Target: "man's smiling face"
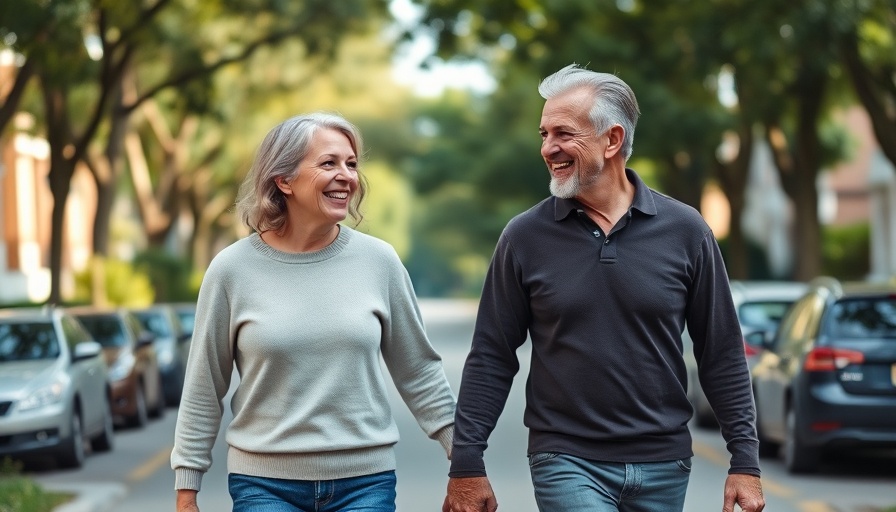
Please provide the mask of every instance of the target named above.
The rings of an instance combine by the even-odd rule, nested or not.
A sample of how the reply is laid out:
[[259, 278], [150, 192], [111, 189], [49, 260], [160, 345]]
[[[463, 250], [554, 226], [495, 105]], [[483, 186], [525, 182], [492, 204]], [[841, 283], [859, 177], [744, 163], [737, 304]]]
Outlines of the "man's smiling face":
[[554, 196], [569, 198], [578, 195], [582, 187], [587, 187], [595, 183], [604, 165], [603, 150], [604, 150], [603, 137], [597, 135], [589, 117], [589, 113], [593, 102], [593, 92], [586, 88], [576, 88], [547, 100], [544, 106], [540, 127], [542, 142], [541, 153], [551, 175], [550, 191]]

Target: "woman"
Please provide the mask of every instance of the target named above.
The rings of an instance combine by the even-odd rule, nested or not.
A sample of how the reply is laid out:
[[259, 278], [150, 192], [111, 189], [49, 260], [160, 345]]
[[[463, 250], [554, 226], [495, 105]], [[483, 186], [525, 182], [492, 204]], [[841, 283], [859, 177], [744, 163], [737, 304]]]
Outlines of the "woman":
[[[233, 368], [239, 373], [239, 383], [232, 398], [233, 420], [227, 429], [229, 487], [235, 511], [395, 511], [395, 444], [399, 437], [391, 412], [380, 364], [381, 353], [396, 386], [423, 430], [450, 454], [455, 403], [439, 357], [427, 339], [410, 279], [391, 245], [341, 224], [349, 214], [357, 221], [365, 187], [357, 162], [363, 146], [358, 130], [343, 117], [318, 112], [291, 118], [277, 126], [264, 139], [237, 201], [239, 216], [255, 232], [218, 253], [208, 268], [199, 294], [195, 329], [171, 459], [176, 476], [177, 512], [198, 512], [196, 494], [211, 463], [210, 453], [222, 418], [222, 401], [230, 386]], [[321, 488], [328, 496], [319, 501]]]

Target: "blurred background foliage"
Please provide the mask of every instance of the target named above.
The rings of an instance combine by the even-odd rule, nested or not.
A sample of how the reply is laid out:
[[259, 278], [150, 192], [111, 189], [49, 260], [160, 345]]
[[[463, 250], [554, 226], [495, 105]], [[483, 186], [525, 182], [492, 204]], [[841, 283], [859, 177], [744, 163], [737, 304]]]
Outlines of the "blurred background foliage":
[[[247, 233], [233, 215], [234, 196], [261, 138], [274, 124], [298, 112], [337, 110], [361, 127], [367, 148], [362, 163], [372, 188], [359, 229], [390, 241], [406, 263], [420, 295], [477, 296], [494, 245], [507, 220], [546, 197], [548, 176], [539, 154], [538, 124], [543, 103], [536, 90], [539, 79], [572, 62], [619, 75], [636, 90], [642, 111], [631, 164], [651, 186], [699, 209], [705, 184], [717, 185], [731, 205], [731, 228], [722, 243], [731, 277], [808, 279], [823, 273], [860, 278], [868, 272], [868, 225], [827, 230], [819, 221], [816, 181], [823, 170], [849, 157], [854, 142], [835, 114], [851, 104], [866, 108], [883, 155], [896, 162], [896, 11], [893, 0], [711, 0], [606, 0], [538, 2], [519, 0], [304, 1], [252, 0], [155, 1], [20, 0], [0, 3], [0, 45], [17, 54], [17, 74], [0, 106], [0, 131], [10, 133], [15, 112], [28, 112], [36, 119], [31, 131], [50, 142], [50, 186], [55, 202], [50, 260], [53, 277], [51, 299], [101, 302], [187, 300], [195, 297], [203, 270], [218, 250]], [[740, 229], [750, 157], [759, 140], [767, 144], [794, 212], [793, 244], [796, 264], [786, 275], [772, 275], [761, 249]], [[76, 166], [89, 168], [97, 188], [97, 209], [93, 224], [93, 264], [78, 277], [77, 298], [60, 297], [59, 275], [63, 246], [63, 210]], [[476, 61], [488, 69], [496, 86], [487, 92], [452, 87], [424, 97], [394, 77], [395, 59], [415, 40], [431, 37], [437, 44], [422, 66]], [[398, 5], [417, 12], [417, 17], [396, 19]], [[124, 218], [132, 219], [132, 227], [117, 229]]]

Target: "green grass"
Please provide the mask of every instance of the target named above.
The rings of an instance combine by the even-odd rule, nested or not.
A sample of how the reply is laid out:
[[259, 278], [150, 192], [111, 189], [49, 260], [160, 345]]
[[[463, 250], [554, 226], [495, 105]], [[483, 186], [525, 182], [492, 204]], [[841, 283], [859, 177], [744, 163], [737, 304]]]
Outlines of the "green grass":
[[6, 459], [0, 465], [0, 512], [50, 512], [56, 507], [71, 500], [73, 496], [67, 493], [48, 492], [32, 480], [19, 474], [21, 466]]

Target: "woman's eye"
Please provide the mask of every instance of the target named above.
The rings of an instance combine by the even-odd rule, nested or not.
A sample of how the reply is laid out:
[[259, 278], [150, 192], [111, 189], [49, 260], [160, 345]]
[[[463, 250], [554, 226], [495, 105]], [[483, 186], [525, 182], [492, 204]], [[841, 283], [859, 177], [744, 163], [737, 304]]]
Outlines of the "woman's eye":
[[347, 167], [351, 169], [357, 169], [358, 167], [358, 163], [355, 161], [349, 161], [351, 162], [347, 162]]

